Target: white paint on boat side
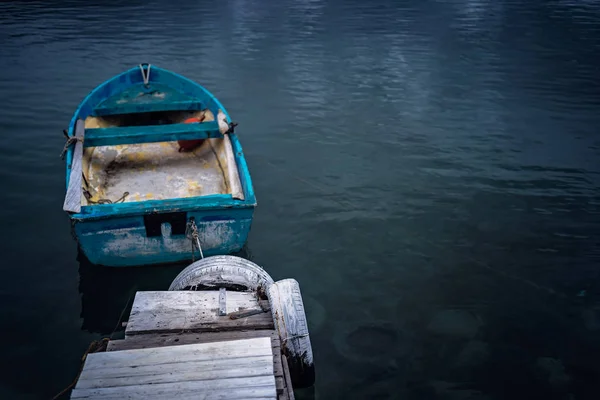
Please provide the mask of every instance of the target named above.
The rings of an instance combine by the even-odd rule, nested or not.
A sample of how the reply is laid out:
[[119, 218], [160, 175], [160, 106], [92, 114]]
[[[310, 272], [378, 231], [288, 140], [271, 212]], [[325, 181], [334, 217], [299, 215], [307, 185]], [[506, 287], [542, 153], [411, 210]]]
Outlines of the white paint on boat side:
[[229, 224], [226, 224], [222, 222], [207, 222], [205, 223], [200, 223], [198, 226], [200, 243], [203, 248], [212, 248], [219, 247], [221, 243], [231, 241], [236, 233]]
[[[169, 228], [161, 227], [162, 236], [154, 237], [147, 237], [144, 228], [135, 227], [133, 228], [123, 228], [86, 233], [81, 236], [95, 236], [104, 235], [103, 240], [104, 244], [100, 251], [106, 255], [124, 252], [139, 254], [154, 254], [158, 248], [164, 251], [173, 252], [191, 252], [191, 241], [184, 235], [171, 236]], [[225, 243], [236, 244], [237, 240], [236, 235], [236, 231], [231, 225], [236, 221], [211, 221], [198, 224], [199, 236], [200, 243], [203, 249], [211, 249], [220, 247]]]

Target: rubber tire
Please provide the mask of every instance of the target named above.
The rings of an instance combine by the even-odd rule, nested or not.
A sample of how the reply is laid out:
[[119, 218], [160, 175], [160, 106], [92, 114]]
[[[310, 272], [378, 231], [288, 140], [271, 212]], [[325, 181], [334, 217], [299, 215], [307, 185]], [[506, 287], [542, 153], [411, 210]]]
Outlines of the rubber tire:
[[298, 282], [293, 279], [285, 279], [276, 282], [269, 287], [268, 296], [275, 327], [280, 337], [282, 350], [287, 358], [293, 387], [306, 388], [315, 384], [315, 372], [313, 356], [310, 339], [308, 335], [308, 326]]
[[240, 257], [228, 255], [219, 255], [202, 259], [191, 264], [181, 271], [174, 279], [169, 287], [169, 291], [214, 289], [224, 287], [229, 290], [242, 291], [266, 291], [268, 286], [273, 285], [273, 280], [265, 270], [256, 264], [250, 261]]

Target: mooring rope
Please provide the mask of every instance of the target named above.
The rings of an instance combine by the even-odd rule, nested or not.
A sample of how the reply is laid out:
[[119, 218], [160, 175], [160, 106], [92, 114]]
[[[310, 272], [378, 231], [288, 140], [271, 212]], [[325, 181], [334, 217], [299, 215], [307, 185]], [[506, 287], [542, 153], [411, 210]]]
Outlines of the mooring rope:
[[142, 64], [140, 64], [139, 67], [140, 68], [143, 79], [143, 82], [146, 87], [148, 86], [149, 82], [150, 74], [150, 70], [151, 66], [149, 63], [147, 68], [145, 71]]
[[102, 198], [96, 201], [90, 199], [92, 198], [92, 197], [90, 193], [86, 190], [84, 190], [84, 194], [89, 204], [113, 204], [120, 203], [124, 202], [125, 198], [131, 193], [127, 192], [124, 192], [122, 196], [118, 199], [114, 201], [110, 200], [111, 199]]
[[131, 300], [136, 292], [137, 287], [134, 287], [123, 309], [122, 310], [116, 325], [109, 337], [106, 337], [99, 340], [95, 340], [91, 342], [87, 349], [84, 353], [81, 359], [80, 366], [79, 370], [76, 377], [69, 385], [51, 399], [56, 400], [58, 399], [74, 387], [77, 383], [79, 379], [87, 358], [88, 354], [99, 352], [103, 352], [107, 350], [108, 343], [113, 339], [113, 336], [116, 331], [121, 323], [124, 314]]
[[202, 259], [204, 258], [202, 249], [200, 243], [199, 239], [199, 235], [197, 227], [193, 218], [191, 218], [186, 227], [186, 236], [191, 239], [192, 247], [192, 261], [195, 261], [195, 246], [197, 246], [199, 250], [201, 258]]
[[85, 362], [87, 358], [88, 354], [105, 351], [109, 341], [109, 338], [104, 338], [97, 341], [95, 340], [91, 342], [87, 349], [84, 353], [81, 359], [80, 367], [76, 377], [69, 385], [51, 399], [53, 400], [57, 400], [76, 385], [78, 381], [84, 366]]
[[66, 153], [71, 145], [79, 141], [82, 141], [82, 139], [78, 137], [74, 136], [70, 137], [67, 136], [67, 139], [63, 149], [60, 155], [60, 157], [63, 161], [66, 154]]

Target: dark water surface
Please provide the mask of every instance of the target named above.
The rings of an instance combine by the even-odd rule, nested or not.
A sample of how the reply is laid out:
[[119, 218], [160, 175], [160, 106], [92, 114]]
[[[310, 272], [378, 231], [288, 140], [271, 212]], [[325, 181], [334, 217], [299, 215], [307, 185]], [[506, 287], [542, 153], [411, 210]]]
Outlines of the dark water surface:
[[202, 83], [225, 103], [239, 128], [259, 202], [248, 246], [251, 259], [265, 267], [275, 279], [294, 277], [300, 282], [307, 310], [317, 370], [316, 398], [326, 399], [600, 399], [600, 24], [599, 1], [536, 0], [360, 1], [105, 1], [10, 1], [0, 3], [0, 156], [2, 244], [0, 307], [2, 358], [0, 398], [49, 399], [75, 378], [81, 356], [91, 341], [111, 334], [135, 290], [166, 289], [182, 266], [118, 270], [96, 269], [79, 260], [62, 205], [65, 188], [64, 166], [58, 156], [64, 142], [62, 132], [79, 102], [96, 84], [143, 61], [176, 71]]

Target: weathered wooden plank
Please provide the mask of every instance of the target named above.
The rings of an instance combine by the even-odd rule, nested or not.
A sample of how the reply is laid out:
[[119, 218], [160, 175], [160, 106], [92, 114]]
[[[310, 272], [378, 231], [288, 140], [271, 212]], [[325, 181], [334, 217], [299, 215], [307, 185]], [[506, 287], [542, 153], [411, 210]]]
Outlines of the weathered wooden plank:
[[[171, 398], [178, 400], [221, 400], [228, 399], [235, 400], [239, 399], [268, 400], [274, 400], [278, 398], [270, 396], [271, 390], [268, 386], [263, 388], [254, 388], [232, 389], [224, 391], [204, 392], [193, 392], [189, 393], [179, 392]], [[142, 394], [143, 395], [128, 394], [127, 399], [152, 400], [163, 400], [165, 399], [164, 395]], [[93, 396], [77, 397], [77, 399], [95, 399], [99, 398], [103, 400], [121, 400], [125, 399], [121, 395], [111, 396], [110, 395], [101, 397]]]
[[241, 358], [268, 355], [272, 353], [270, 338], [258, 338], [209, 343], [142, 349], [128, 350], [96, 353], [88, 355], [84, 369], [115, 367], [126, 367], [146, 365], [151, 365], [181, 362], [209, 360], [231, 358]]
[[172, 141], [181, 140], [189, 140], [211, 138], [221, 138], [223, 137], [219, 130], [217, 122], [213, 121], [200, 123], [188, 124], [181, 123], [174, 124], [143, 126], [136, 126], [118, 127], [86, 129], [84, 147], [115, 145]]
[[278, 395], [278, 399], [283, 400], [289, 400], [288, 392], [283, 369], [281, 355], [281, 349], [279, 346], [279, 338], [277, 338], [276, 346], [272, 347], [273, 355], [273, 373], [276, 379], [276, 386]]
[[261, 308], [257, 308], [253, 309], [247, 309], [234, 312], [228, 314], [228, 317], [233, 320], [242, 318], [246, 318], [251, 316], [260, 314], [266, 312]]
[[[273, 370], [274, 375], [280, 377], [284, 377], [283, 367], [281, 363], [276, 362], [275, 359], [273, 360], [274, 372]], [[277, 357], [280, 359], [280, 356]]]
[[[234, 390], [217, 392], [204, 397], [199, 397], [198, 394], [178, 394], [176, 400], [197, 400], [201, 399], [205, 400], [220, 400], [229, 399], [233, 400], [238, 399], [269, 400], [276, 400], [277, 398], [273, 396], [263, 396], [271, 392], [264, 389], [242, 389], [240, 390]], [[164, 400], [160, 397], [149, 397], [142, 400]]]
[[[88, 397], [100, 398], [120, 396], [127, 399], [138, 398], [142, 398], [142, 396], [162, 396], [165, 398], [179, 398], [179, 394], [192, 393], [196, 393], [197, 398], [207, 399], [232, 398], [247, 398], [251, 389], [255, 389], [254, 396], [270, 397], [276, 398], [276, 389], [274, 375], [252, 377], [208, 380], [202, 381], [190, 381], [170, 383], [160, 383], [148, 385], [135, 385], [112, 387], [82, 389], [76, 388], [74, 389], [71, 397], [75, 399]], [[219, 396], [215, 395], [219, 392]]]
[[282, 378], [284, 374], [281, 359], [281, 354], [282, 356], [279, 339], [278, 336], [276, 339], [272, 339], [272, 351], [273, 355], [274, 373], [277, 376], [281, 376]]
[[[264, 395], [270, 393], [270, 390], [265, 388], [254, 388], [250, 389], [244, 388], [246, 389], [223, 391], [219, 391], [211, 393], [198, 393], [194, 392], [190, 393], [177, 393], [174, 399], [179, 400], [221, 400], [228, 399], [235, 400], [239, 399], [266, 400], [274, 400], [278, 398], [270, 396], [266, 396]], [[165, 398], [160, 395], [156, 396], [149, 394], [151, 395], [128, 395], [127, 399], [154, 400], [164, 400]], [[123, 396], [102, 396], [101, 400], [123, 400]], [[77, 399], [94, 399], [99, 398], [94, 396], [90, 397], [77, 397]]]
[[277, 338], [277, 347], [272, 347], [273, 353], [274, 363], [274, 373], [276, 380], [276, 387], [278, 395], [278, 400], [289, 400], [288, 390], [288, 386], [285, 379], [282, 363], [282, 358], [281, 349], [279, 346], [279, 338]]
[[[227, 399], [236, 400], [248, 399], [257, 400], [276, 400], [276, 397], [265, 395], [271, 393], [265, 389], [253, 389], [228, 390], [226, 391], [217, 391], [213, 393], [179, 393], [172, 399], [179, 400], [223, 400]], [[151, 395], [138, 397], [132, 396], [127, 399], [155, 400], [164, 400], [164, 397]], [[123, 400], [123, 397], [102, 397], [102, 400]]]
[[184, 373], [177, 370], [170, 372], [166, 372], [160, 375], [139, 376], [119, 378], [115, 378], [88, 380], [84, 380], [76, 386], [80, 389], [86, 389], [138, 385], [153, 385], [165, 383], [172, 383], [193, 381], [197, 382], [205, 380], [230, 379], [237, 378], [267, 376], [273, 376], [266, 365], [249, 368], [231, 368], [218, 371], [191, 371]]
[[[273, 323], [271, 313], [264, 313], [240, 319], [232, 320], [226, 316], [218, 316], [218, 291], [169, 291], [165, 292], [137, 292], [126, 330], [126, 336], [148, 333], [194, 331], [198, 332], [207, 331], [218, 331], [248, 329], [272, 329]], [[227, 313], [233, 312], [248, 308], [256, 308], [259, 303], [252, 293], [238, 292], [229, 292], [227, 297], [226, 306]]]
[[[247, 359], [230, 359], [228, 363], [195, 363], [191, 362], [187, 363], [165, 364], [134, 368], [107, 368], [100, 371], [94, 370], [96, 373], [91, 376], [82, 374], [77, 384], [77, 388], [94, 388], [151, 384], [209, 380], [264, 376], [273, 376], [273, 363], [269, 357], [252, 357]], [[128, 375], [120, 376], [115, 376], [115, 370]], [[135, 371], [139, 369], [143, 372]], [[97, 372], [106, 372], [105, 374]]]
[[201, 312], [193, 313], [185, 313], [180, 311], [173, 313], [171, 321], [160, 315], [153, 315], [149, 313], [141, 316], [143, 320], [127, 326], [129, 328], [128, 336], [151, 333], [186, 332], [215, 332], [245, 329], [273, 329], [273, 324], [272, 317], [267, 313], [263, 313], [243, 318], [233, 320], [228, 318], [227, 316], [211, 318]]
[[294, 392], [293, 390], [293, 386], [290, 375], [289, 368], [286, 356], [282, 354], [281, 356], [283, 369], [284, 372], [284, 376], [287, 389], [287, 393], [289, 400], [295, 400]]
[[[234, 369], [246, 369], [249, 371], [254, 368], [259, 367], [268, 369], [263, 373], [258, 373], [254, 375], [273, 374], [273, 364], [271, 355], [249, 356], [248, 357], [202, 360], [193, 360], [184, 362], [143, 365], [138, 365], [122, 367], [117, 364], [108, 366], [104, 368], [84, 368], [79, 378], [79, 381], [93, 381], [101, 379], [106, 380], [110, 379], [140, 377], [162, 377], [166, 374], [170, 375], [177, 373], [183, 375], [197, 374], [193, 380], [213, 379], [214, 377], [206, 378], [212, 374], [230, 373], [234, 377], [253, 376], [249, 374], [244, 375], [242, 370], [235, 373], [230, 371]], [[188, 380], [192, 380], [181, 377], [171, 376], [169, 381]], [[102, 386], [118, 386], [116, 385], [99, 385]], [[98, 384], [95, 381], [93, 385]], [[89, 386], [90, 382], [85, 384]]]
[[[208, 343], [262, 337], [269, 337], [277, 340], [277, 346], [279, 346], [279, 340], [276, 331], [264, 329], [266, 330], [253, 330], [214, 332], [188, 333], [178, 333], [148, 334], [129, 336], [126, 339], [110, 341], [107, 347], [107, 351], [115, 351], [131, 349], [139, 349], [157, 347], [182, 345], [200, 343]], [[281, 349], [277, 347], [278, 353]]]
[[309, 335], [307, 322], [300, 290], [298, 282], [293, 279], [284, 279], [278, 281], [269, 287], [268, 291], [271, 302], [275, 328], [279, 333], [281, 337], [288, 338], [281, 344], [285, 348], [283, 352], [293, 365], [300, 364], [303, 371], [302, 376], [295, 376], [294, 378], [299, 385], [309, 386], [314, 383], [314, 371], [313, 358]]
[[279, 397], [281, 395], [285, 393], [287, 398], [287, 390], [285, 384], [284, 378], [281, 376], [275, 376], [276, 386], [276, 390]]
[[74, 136], [77, 140], [73, 153], [69, 182], [63, 206], [63, 211], [78, 213], [81, 211], [82, 181], [82, 159], [85, 133], [84, 120], [78, 119], [75, 126], [75, 134]]
[[[270, 393], [270, 391], [267, 392], [263, 389], [250, 389], [252, 390], [243, 389], [241, 390], [236, 390], [223, 392], [223, 391], [208, 395], [207, 397], [199, 397], [198, 394], [178, 394], [176, 400], [197, 400], [201, 399], [206, 400], [235, 400], [239, 399], [266, 400], [276, 400], [276, 397], [268, 396], [262, 397], [266, 393]], [[160, 397], [151, 397], [142, 400], [164, 400]]]
[[[219, 306], [219, 290], [211, 290], [209, 291], [137, 291], [132, 308], [132, 312], [147, 310], [158, 311], [170, 311], [171, 309], [184, 310], [201, 308], [204, 310], [212, 310], [215, 317]], [[256, 308], [258, 304], [255, 294], [250, 292], [242, 292], [230, 291], [227, 296], [226, 301], [226, 311], [229, 313], [242, 309], [251, 308]]]

